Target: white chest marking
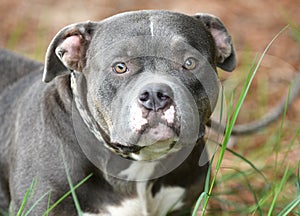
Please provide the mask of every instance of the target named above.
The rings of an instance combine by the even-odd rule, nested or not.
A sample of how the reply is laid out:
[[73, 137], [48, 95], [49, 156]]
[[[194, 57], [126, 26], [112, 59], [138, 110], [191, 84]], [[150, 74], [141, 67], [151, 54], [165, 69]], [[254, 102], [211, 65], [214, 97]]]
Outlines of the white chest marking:
[[125, 200], [119, 205], [115, 206], [108, 206], [106, 209], [106, 213], [93, 214], [89, 213], [84, 213], [83, 216], [121, 216], [119, 215], [126, 216], [162, 216], [171, 210], [176, 210], [183, 206], [183, 202], [182, 201], [185, 189], [178, 187], [162, 187], [158, 193], [152, 198], [151, 193], [146, 187], [146, 183], [142, 182], [139, 182], [140, 189], [144, 187], [144, 191], [147, 194], [139, 193], [143, 191], [138, 191], [138, 196], [139, 197]]
[[124, 179], [134, 181], [149, 180], [149, 179], [153, 173], [155, 168], [158, 163], [159, 162], [151, 162], [145, 161], [147, 162], [141, 161], [136, 161], [138, 162], [133, 162], [128, 168], [119, 173], [119, 176], [123, 178]]
[[[176, 210], [183, 206], [183, 201], [185, 189], [181, 187], [163, 187], [156, 193], [153, 198], [151, 190], [153, 185], [148, 185], [148, 181], [137, 181], [136, 184], [137, 193], [137, 197], [133, 198], [129, 198], [125, 200], [118, 205], [107, 206], [104, 210], [106, 213], [92, 214], [88, 213], [84, 213], [83, 216], [146, 216], [162, 216], [171, 210]], [[122, 171], [120, 174], [124, 179], [131, 180], [142, 180], [140, 179], [148, 180], [151, 175], [154, 171], [155, 167], [158, 163], [157, 162], [149, 163], [150, 162], [144, 163], [139, 162], [137, 163], [132, 163], [127, 169]]]

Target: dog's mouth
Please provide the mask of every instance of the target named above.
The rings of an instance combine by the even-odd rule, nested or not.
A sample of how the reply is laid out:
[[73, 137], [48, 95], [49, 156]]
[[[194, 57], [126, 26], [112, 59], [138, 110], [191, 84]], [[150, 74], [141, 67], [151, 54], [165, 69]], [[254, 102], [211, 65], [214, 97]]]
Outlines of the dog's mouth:
[[159, 153], [163, 150], [169, 150], [174, 147], [174, 146], [176, 143], [176, 141], [170, 142], [166, 142], [160, 141], [148, 146], [139, 146], [135, 145], [131, 146], [127, 146], [117, 143], [110, 143], [111, 147], [113, 147], [117, 152], [129, 155], [135, 154], [139, 154], [141, 150], [146, 149], [150, 150], [155, 153]]
[[130, 129], [128, 133], [132, 133], [127, 137], [126, 143], [118, 142], [124, 140], [121, 133], [117, 138], [111, 140], [110, 144], [113, 149], [118, 153], [124, 156], [137, 160], [153, 160], [162, 157], [171, 151], [174, 147], [179, 139], [180, 131], [179, 117], [176, 114], [176, 109], [173, 104], [165, 109], [157, 111], [155, 111], [137, 108], [133, 108], [130, 110], [129, 127]]
[[157, 140], [153, 143], [146, 146], [134, 145], [126, 145], [118, 143], [110, 143], [110, 145], [114, 150], [115, 152], [124, 157], [127, 158], [140, 161], [141, 160], [154, 160], [159, 159], [165, 156], [169, 153], [178, 151], [180, 149], [175, 149], [174, 146], [176, 145], [177, 141], [178, 138], [174, 139], [175, 138], [169, 138], [171, 139], [161, 140]]

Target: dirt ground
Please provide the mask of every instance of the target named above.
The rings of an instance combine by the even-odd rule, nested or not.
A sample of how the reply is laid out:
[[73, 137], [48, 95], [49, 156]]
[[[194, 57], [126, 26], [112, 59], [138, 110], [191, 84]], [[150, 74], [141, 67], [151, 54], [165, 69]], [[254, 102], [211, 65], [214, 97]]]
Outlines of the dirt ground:
[[[232, 79], [240, 74], [246, 74], [244, 60], [245, 53], [251, 53], [251, 57], [256, 53], [261, 54], [266, 46], [278, 32], [290, 23], [289, 29], [283, 32], [271, 47], [259, 73], [253, 84], [254, 91], [250, 92], [240, 117], [239, 122], [251, 120], [257, 113], [257, 106], [259, 100], [257, 92], [267, 91], [265, 97], [269, 98], [265, 108], [258, 112], [267, 112], [285, 93], [295, 73], [300, 70], [300, 38], [298, 34], [298, 41], [294, 38], [295, 31], [291, 30], [298, 25], [298, 33], [300, 26], [300, 0], [253, 0], [249, 1], [223, 0], [208, 1], [200, 0], [84, 0], [80, 1], [68, 0], [61, 1], [55, 0], [44, 1], [40, 0], [0, 0], [0, 46], [21, 53], [38, 60], [43, 61], [45, 51], [50, 41], [59, 30], [66, 25], [76, 22], [88, 20], [100, 20], [111, 15], [124, 11], [146, 9], [163, 9], [192, 14], [200, 12], [211, 13], [221, 18], [231, 35], [238, 55], [239, 66], [236, 71], [231, 74], [220, 73], [223, 80]], [[290, 107], [287, 114], [287, 118], [290, 123], [283, 131], [286, 135], [282, 142], [289, 139], [300, 124], [300, 96]], [[247, 143], [241, 149], [237, 144], [233, 147], [241, 153], [246, 155], [256, 151], [257, 147], [268, 141], [268, 134], [262, 133], [246, 139]], [[299, 163], [300, 147], [300, 140], [298, 136], [296, 148], [289, 152], [289, 158], [293, 164]], [[231, 156], [227, 155], [224, 162], [224, 166], [231, 166]], [[263, 161], [275, 160], [273, 156], [263, 159]], [[239, 139], [235, 139], [235, 143], [239, 143]], [[266, 85], [260, 83], [266, 81]]]

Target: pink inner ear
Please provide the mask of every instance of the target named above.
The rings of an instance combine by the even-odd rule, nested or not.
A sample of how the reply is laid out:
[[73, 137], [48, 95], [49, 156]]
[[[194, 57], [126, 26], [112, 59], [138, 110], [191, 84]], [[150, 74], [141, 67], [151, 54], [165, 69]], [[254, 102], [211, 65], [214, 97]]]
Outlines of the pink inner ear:
[[232, 52], [230, 43], [226, 42], [228, 41], [228, 35], [226, 33], [219, 30], [213, 29], [210, 30], [212, 35], [215, 40], [216, 46], [218, 50], [220, 61], [221, 62], [223, 62], [229, 55], [230, 57], [231, 52]]
[[81, 57], [81, 39], [79, 35], [75, 35], [68, 37], [64, 40], [60, 46], [60, 49], [64, 51], [63, 58], [63, 60], [67, 62], [74, 61], [79, 61]]

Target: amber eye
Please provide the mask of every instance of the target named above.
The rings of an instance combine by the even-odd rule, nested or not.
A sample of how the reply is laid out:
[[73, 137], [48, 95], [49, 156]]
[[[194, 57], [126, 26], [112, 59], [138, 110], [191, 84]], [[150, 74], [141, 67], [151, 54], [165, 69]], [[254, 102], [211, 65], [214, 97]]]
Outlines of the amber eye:
[[188, 70], [192, 70], [196, 68], [196, 59], [195, 59], [191, 57], [190, 57], [186, 59], [184, 63], [183, 67]]
[[127, 72], [128, 70], [128, 69], [125, 63], [121, 62], [117, 62], [119, 63], [116, 63], [113, 67], [114, 72], [122, 74], [123, 73]]

